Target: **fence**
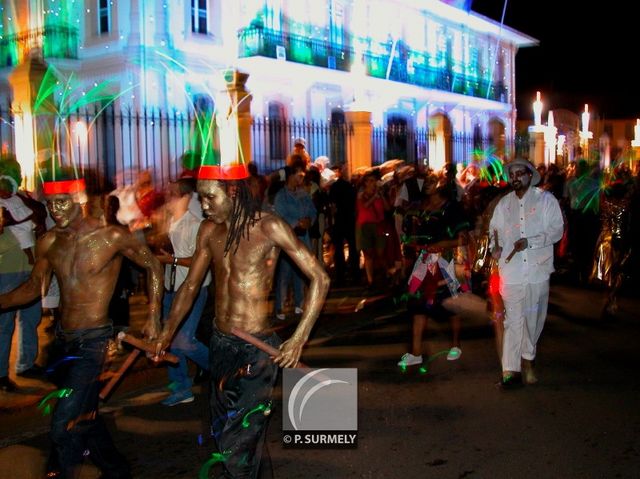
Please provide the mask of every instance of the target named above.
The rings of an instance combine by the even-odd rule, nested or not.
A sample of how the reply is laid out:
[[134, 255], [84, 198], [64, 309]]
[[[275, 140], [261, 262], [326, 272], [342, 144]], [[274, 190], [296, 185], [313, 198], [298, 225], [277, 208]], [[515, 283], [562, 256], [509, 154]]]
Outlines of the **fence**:
[[[92, 192], [103, 192], [134, 182], [139, 170], [150, 170], [155, 184], [161, 186], [179, 175], [182, 168], [180, 157], [187, 150], [201, 150], [207, 127], [203, 136], [203, 119], [207, 118], [194, 112], [168, 111], [149, 109], [141, 112], [128, 109], [119, 110], [109, 107], [104, 110], [88, 109], [68, 116], [54, 126], [57, 154], [65, 164], [75, 164], [83, 173]], [[267, 174], [283, 166], [296, 138], [301, 137], [306, 139], [308, 151], [312, 157], [327, 156], [333, 164], [345, 162], [347, 158], [347, 146], [354, 133], [350, 125], [343, 122], [305, 121], [299, 120], [288, 121], [256, 117], [251, 124], [252, 159], [261, 174]], [[373, 128], [372, 139], [372, 165], [378, 165], [389, 159], [402, 159], [411, 164], [433, 157], [435, 148], [443, 148], [446, 161], [466, 163], [472, 159], [474, 149], [485, 149], [493, 142], [489, 139], [457, 133], [439, 139], [433, 131], [401, 125]], [[14, 117], [20, 113], [0, 109], [0, 144], [4, 153], [15, 151]], [[513, 145], [523, 153], [528, 153], [528, 138], [518, 138], [505, 142], [508, 146]], [[40, 148], [37, 160], [39, 166], [43, 168], [53, 152]], [[46, 124], [49, 119], [38, 117], [38, 124]]]
[[331, 122], [296, 120], [290, 121], [256, 117], [252, 123], [252, 160], [256, 165], [261, 173], [268, 173], [284, 166], [288, 155], [293, 149], [294, 140], [300, 137], [304, 138], [307, 144], [306, 148], [313, 159], [322, 156], [327, 156], [333, 164], [346, 162], [346, 147], [348, 139], [353, 135], [352, 127], [343, 122]]

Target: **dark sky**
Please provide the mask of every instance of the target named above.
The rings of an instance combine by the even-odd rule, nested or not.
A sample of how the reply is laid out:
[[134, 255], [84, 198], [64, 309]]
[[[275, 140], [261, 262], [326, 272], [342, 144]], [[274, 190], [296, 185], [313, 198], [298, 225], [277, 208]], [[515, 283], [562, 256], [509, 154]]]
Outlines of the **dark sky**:
[[[600, 6], [593, 6], [596, 2], [564, 0], [508, 0], [505, 18], [505, 24], [539, 40], [539, 46], [520, 49], [516, 56], [516, 96], [519, 119], [533, 118], [532, 105], [537, 90], [541, 91], [545, 108], [542, 116], [545, 120], [547, 109], [565, 108], [580, 114], [584, 109], [584, 104], [588, 103], [593, 118], [607, 119], [640, 117], [640, 75], [633, 71], [640, 67], [640, 37], [634, 2], [613, 1], [599, 2]], [[471, 9], [495, 20], [500, 21], [505, 0], [474, 0]]]

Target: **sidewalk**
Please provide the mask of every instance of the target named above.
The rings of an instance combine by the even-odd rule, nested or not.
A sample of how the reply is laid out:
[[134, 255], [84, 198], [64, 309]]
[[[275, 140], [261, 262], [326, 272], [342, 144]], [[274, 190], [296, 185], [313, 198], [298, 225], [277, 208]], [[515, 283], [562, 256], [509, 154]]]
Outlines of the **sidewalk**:
[[[399, 307], [394, 304], [390, 292], [364, 297], [362, 287], [347, 287], [345, 288], [332, 288], [328, 295], [322, 312], [315, 326], [310, 345], [319, 345], [334, 334], [355, 329], [373, 320], [373, 315], [397, 314]], [[27, 409], [33, 409], [49, 394], [55, 390], [55, 386], [44, 379], [34, 379], [17, 377], [13, 374], [14, 369], [17, 334], [13, 338], [12, 353], [10, 359], [10, 377], [18, 384], [18, 389], [11, 393], [0, 392], [0, 416]], [[147, 387], [152, 383], [166, 381], [166, 368], [154, 364], [141, 354], [112, 393], [112, 397], [121, 396], [136, 390]], [[127, 331], [135, 336], [141, 337], [141, 330], [146, 318], [146, 297], [133, 295], [130, 299], [130, 326]], [[46, 364], [47, 351], [53, 339], [53, 317], [44, 315], [38, 329], [39, 337], [39, 347], [38, 364]], [[288, 314], [286, 320], [282, 321], [273, 320], [273, 328], [286, 338], [293, 331], [297, 318], [292, 314]], [[112, 356], [109, 371], [116, 371], [127, 357], [131, 349], [126, 345]]]

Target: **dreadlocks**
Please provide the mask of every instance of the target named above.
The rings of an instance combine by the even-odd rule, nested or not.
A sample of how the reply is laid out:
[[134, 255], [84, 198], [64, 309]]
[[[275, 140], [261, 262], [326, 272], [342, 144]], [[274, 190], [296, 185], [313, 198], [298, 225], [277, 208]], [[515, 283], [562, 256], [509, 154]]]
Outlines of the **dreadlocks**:
[[243, 179], [227, 183], [227, 193], [232, 199], [232, 209], [229, 220], [230, 222], [224, 249], [225, 256], [235, 244], [233, 254], [237, 251], [241, 238], [248, 238], [250, 228], [260, 219], [261, 205], [252, 194], [247, 181]]

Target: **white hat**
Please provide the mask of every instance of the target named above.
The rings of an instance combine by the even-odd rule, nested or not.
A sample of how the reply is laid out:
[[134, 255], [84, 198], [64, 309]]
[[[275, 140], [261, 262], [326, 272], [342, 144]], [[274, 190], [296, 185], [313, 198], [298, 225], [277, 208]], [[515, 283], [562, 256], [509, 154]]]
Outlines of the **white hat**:
[[541, 180], [540, 174], [532, 163], [527, 160], [519, 158], [516, 158], [510, 162], [505, 165], [509, 173], [512, 167], [517, 166], [523, 166], [531, 171], [532, 175], [531, 185], [534, 186], [538, 184]]
[[306, 148], [306, 141], [304, 138], [300, 137], [299, 137], [294, 140], [294, 146], [299, 144]]

